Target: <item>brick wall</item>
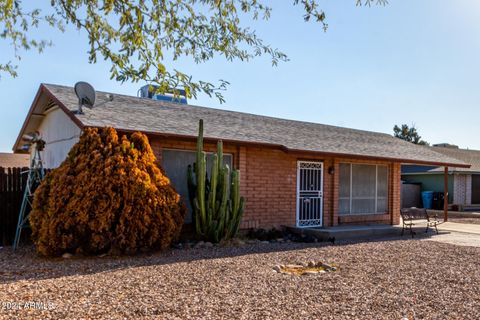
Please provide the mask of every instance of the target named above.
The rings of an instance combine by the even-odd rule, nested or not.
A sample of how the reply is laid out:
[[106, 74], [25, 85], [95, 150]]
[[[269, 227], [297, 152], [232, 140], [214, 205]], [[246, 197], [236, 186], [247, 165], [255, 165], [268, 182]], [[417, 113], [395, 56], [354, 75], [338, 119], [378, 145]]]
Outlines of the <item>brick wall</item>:
[[242, 194], [246, 199], [245, 215], [243, 220], [242, 227], [259, 227], [287, 225], [295, 225], [296, 199], [296, 163], [294, 158], [284, 152], [279, 150], [256, 148], [247, 147], [243, 150], [246, 161], [246, 172], [241, 173], [245, 178], [245, 185], [242, 190]]
[[[241, 193], [247, 200], [241, 228], [259, 228], [278, 227], [282, 225], [295, 225], [296, 215], [296, 177], [298, 160], [315, 161], [324, 161], [323, 221], [323, 226], [334, 226], [340, 224], [384, 223], [399, 224], [400, 196], [400, 164], [382, 161], [372, 161], [326, 157], [304, 153], [295, 153], [287, 152], [277, 149], [252, 146], [241, 146], [230, 144], [224, 144], [224, 152], [233, 154], [234, 167], [241, 169]], [[338, 216], [338, 200], [339, 166], [341, 162], [389, 165], [389, 196], [388, 213], [385, 214]], [[151, 138], [151, 145], [160, 161], [162, 148], [195, 150], [195, 141]], [[216, 143], [205, 143], [204, 150], [213, 152], [216, 148]], [[331, 167], [333, 174], [329, 173]]]

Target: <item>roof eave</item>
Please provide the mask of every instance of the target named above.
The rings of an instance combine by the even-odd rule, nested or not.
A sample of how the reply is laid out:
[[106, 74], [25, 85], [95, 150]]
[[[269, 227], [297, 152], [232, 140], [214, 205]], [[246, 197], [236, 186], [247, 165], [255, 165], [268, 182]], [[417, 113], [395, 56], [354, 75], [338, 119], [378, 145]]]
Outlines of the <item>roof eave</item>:
[[76, 117], [74, 115], [59, 99], [57, 99], [55, 95], [42, 83], [39, 88], [31, 105], [28, 112], [23, 124], [14, 144], [12, 150], [14, 153], [18, 153], [20, 143], [22, 138], [25, 133], [25, 130], [31, 118], [39, 115], [34, 113], [35, 110], [42, 96], [45, 95], [56, 103], [79, 128], [83, 129], [84, 127], [83, 123]]
[[43, 84], [41, 84], [30, 107], [26, 117], [19, 133], [13, 146], [12, 150], [14, 153], [19, 149], [18, 146], [21, 140], [28, 123], [39, 100], [43, 90], [42, 89]]
[[[412, 175], [410, 176], [419, 175], [443, 175], [444, 173], [444, 171], [427, 171], [423, 172], [410, 172], [402, 173], [402, 175]], [[455, 170], [449, 170], [449, 174], [468, 175], [472, 175], [480, 174], [480, 171], [475, 171]]]
[[[327, 156], [368, 160], [380, 160], [384, 161], [405, 163], [414, 164], [425, 165], [444, 166], [453, 167], [470, 168], [471, 166], [467, 164], [436, 162], [423, 161], [408, 159], [392, 158], [350, 154], [329, 152], [307, 150], [295, 149], [290, 149], [283, 145], [277, 144], [257, 142], [249, 142], [240, 140], [228, 139], [223, 139], [215, 137], [206, 137], [205, 135], [204, 140], [208, 142], [214, 142], [221, 140], [226, 143], [236, 144], [248, 146], [264, 146], [279, 149], [285, 152], [292, 152], [327, 155]], [[141, 131], [148, 135], [181, 139], [192, 140], [194, 141], [197, 137], [196, 136], [154, 132], [150, 131]], [[132, 133], [139, 130], [121, 129], [117, 129], [119, 132]]]

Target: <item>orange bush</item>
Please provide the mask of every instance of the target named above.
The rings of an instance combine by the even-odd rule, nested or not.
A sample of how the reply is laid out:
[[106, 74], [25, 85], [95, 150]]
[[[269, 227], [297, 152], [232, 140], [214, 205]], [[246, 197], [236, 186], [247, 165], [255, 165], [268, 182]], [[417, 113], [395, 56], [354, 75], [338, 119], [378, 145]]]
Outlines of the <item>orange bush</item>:
[[185, 208], [178, 194], [171, 185], [169, 180], [156, 163], [156, 159], [146, 136], [141, 133], [134, 133], [128, 138], [124, 135], [120, 140], [114, 128], [99, 129], [85, 129], [78, 143], [74, 145], [65, 161], [57, 168], [49, 172], [35, 193], [33, 207], [30, 217], [33, 240], [39, 253], [48, 256], [57, 256], [66, 252], [92, 254], [97, 254], [110, 251], [131, 254], [139, 250], [164, 249], [178, 236], [182, 226], [185, 213]]

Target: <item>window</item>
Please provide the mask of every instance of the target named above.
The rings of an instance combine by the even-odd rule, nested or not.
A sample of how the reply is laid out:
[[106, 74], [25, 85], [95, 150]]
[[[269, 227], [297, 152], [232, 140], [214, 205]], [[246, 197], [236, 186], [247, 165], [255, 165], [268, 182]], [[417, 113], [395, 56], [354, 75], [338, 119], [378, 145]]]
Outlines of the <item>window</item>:
[[[196, 155], [195, 151], [183, 150], [178, 150], [164, 149], [162, 153], [162, 165], [173, 186], [183, 199], [188, 209], [187, 215], [185, 218], [185, 223], [192, 223], [192, 212], [188, 196], [187, 175], [187, 169], [188, 165], [193, 164], [196, 160]], [[213, 162], [213, 153], [207, 153], [207, 172], [210, 172]], [[223, 163], [229, 165], [230, 169], [232, 169], [232, 154], [224, 154]]]
[[362, 214], [383, 213], [387, 212], [388, 202], [388, 170], [387, 166], [379, 165], [351, 164], [341, 163], [339, 173], [339, 214]]

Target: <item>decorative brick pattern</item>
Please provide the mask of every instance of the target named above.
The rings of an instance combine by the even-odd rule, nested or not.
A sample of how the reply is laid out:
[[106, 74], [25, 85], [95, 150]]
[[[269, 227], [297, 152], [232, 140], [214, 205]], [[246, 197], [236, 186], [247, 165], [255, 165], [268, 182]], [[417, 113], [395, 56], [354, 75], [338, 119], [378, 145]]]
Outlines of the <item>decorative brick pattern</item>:
[[[241, 170], [241, 193], [246, 199], [246, 206], [241, 228], [262, 228], [279, 227], [283, 225], [296, 225], [296, 189], [297, 161], [301, 160], [310, 161], [323, 161], [324, 165], [323, 210], [323, 226], [334, 226], [340, 224], [388, 223], [399, 224], [400, 196], [400, 164], [391, 162], [363, 160], [344, 158], [336, 158], [314, 154], [298, 152], [287, 152], [277, 149], [243, 145], [224, 144], [224, 152], [233, 154], [233, 162], [235, 167]], [[388, 213], [381, 214], [338, 216], [338, 207], [339, 165], [341, 162], [389, 165], [389, 196]], [[152, 148], [161, 162], [161, 152], [163, 148], [194, 150], [196, 145], [194, 141], [152, 138], [151, 142]], [[209, 142], [203, 147], [207, 151], [214, 151], [217, 144]]]
[[453, 204], [464, 205], [471, 205], [471, 175], [458, 174], [454, 174]]
[[472, 203], [472, 175], [468, 174], [470, 175], [465, 175], [465, 205], [471, 205]]
[[472, 174], [455, 174], [454, 177], [453, 204], [468, 205], [472, 204]]

